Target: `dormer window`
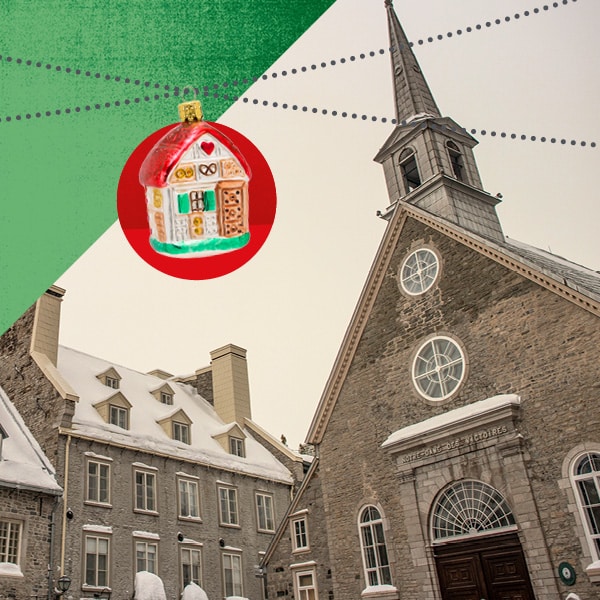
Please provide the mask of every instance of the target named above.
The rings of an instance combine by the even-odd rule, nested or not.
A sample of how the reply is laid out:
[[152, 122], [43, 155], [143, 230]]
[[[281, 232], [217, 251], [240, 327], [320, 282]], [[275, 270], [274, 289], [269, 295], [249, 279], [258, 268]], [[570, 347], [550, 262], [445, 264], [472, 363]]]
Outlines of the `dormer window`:
[[447, 141], [446, 145], [448, 152], [453, 173], [455, 178], [460, 181], [465, 181], [464, 176], [464, 164], [462, 155], [459, 148], [457, 144], [452, 141]]
[[95, 404], [94, 407], [98, 412], [105, 422], [119, 427], [128, 430], [130, 423], [130, 410], [132, 406], [120, 390], [108, 398]]
[[110, 388], [115, 390], [120, 388], [120, 383], [121, 377], [114, 367], [110, 367], [110, 368], [95, 376], [102, 382], [100, 383]]
[[129, 425], [128, 410], [120, 406], [110, 405], [109, 418], [109, 423], [117, 426], [123, 429], [129, 429]]
[[105, 385], [113, 389], [119, 389], [119, 380], [115, 378], [107, 376], [105, 380]]
[[155, 398], [157, 400], [163, 404], [170, 406], [174, 404], [174, 399], [175, 391], [168, 383], [164, 383], [155, 389], [150, 392]]
[[173, 439], [182, 442], [186, 444], [190, 444], [190, 429], [188, 424], [176, 422], [174, 421], [172, 424], [172, 435]]
[[244, 440], [239, 438], [234, 437], [230, 437], [229, 440], [230, 450], [230, 454], [241, 457], [245, 456]]
[[157, 421], [169, 438], [173, 440], [187, 444], [191, 444], [191, 427], [192, 421], [183, 410], [179, 409], [180, 410], [171, 411], [171, 414]]
[[400, 155], [399, 162], [405, 189], [405, 193], [409, 193], [421, 185], [421, 180], [418, 169], [416, 158], [416, 154], [414, 150], [410, 148], [406, 148]]

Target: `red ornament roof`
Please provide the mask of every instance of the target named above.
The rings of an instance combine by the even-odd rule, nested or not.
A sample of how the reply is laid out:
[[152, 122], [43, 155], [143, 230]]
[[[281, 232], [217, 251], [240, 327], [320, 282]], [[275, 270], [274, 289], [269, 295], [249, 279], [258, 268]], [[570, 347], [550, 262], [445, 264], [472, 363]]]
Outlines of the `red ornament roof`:
[[219, 141], [233, 154], [247, 174], [250, 179], [251, 170], [243, 155], [229, 138], [218, 129], [218, 124], [204, 121], [190, 123], [186, 122], [180, 123], [172, 129], [162, 138], [158, 142], [144, 159], [140, 169], [139, 180], [142, 185], [160, 188], [166, 187], [168, 176], [187, 150], [204, 134], [209, 134]]

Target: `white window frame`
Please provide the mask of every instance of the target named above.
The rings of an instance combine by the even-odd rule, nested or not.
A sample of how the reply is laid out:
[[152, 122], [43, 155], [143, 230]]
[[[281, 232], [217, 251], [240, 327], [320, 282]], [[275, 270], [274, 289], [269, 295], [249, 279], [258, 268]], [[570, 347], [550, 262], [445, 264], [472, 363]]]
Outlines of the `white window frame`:
[[[87, 460], [86, 477], [86, 503], [104, 506], [111, 506], [111, 466], [110, 462], [90, 458]], [[106, 499], [100, 498], [101, 487], [100, 483], [103, 478], [102, 473], [102, 469], [106, 469], [106, 476], [104, 477], [106, 480]], [[96, 480], [96, 489], [97, 497], [93, 498], [91, 496], [91, 489], [90, 482], [92, 478]], [[96, 474], [92, 476], [90, 469], [92, 465], [96, 465]]]
[[[191, 520], [197, 521], [201, 520], [199, 485], [197, 480], [178, 477], [177, 481], [178, 499], [178, 515], [180, 519]], [[187, 514], [184, 514], [184, 505], [187, 504], [188, 506]], [[193, 514], [192, 508], [195, 503], [196, 514]], [[186, 498], [185, 502], [182, 500]]]
[[[191, 574], [191, 578], [187, 583], [193, 582], [203, 588], [202, 546], [198, 545], [196, 546], [182, 546], [180, 549], [180, 579], [181, 590], [182, 592], [186, 585], [185, 579], [184, 568], [185, 565], [189, 565]], [[198, 574], [196, 578], [194, 575], [194, 567], [197, 567]], [[184, 558], [184, 554], [189, 554], [189, 561]], [[195, 562], [193, 556], [197, 555], [197, 559]]]
[[[3, 562], [18, 565], [20, 565], [21, 553], [21, 548], [23, 533], [23, 522], [10, 519], [0, 518], [0, 563]], [[14, 558], [13, 561], [8, 559]], [[15, 549], [10, 550], [11, 547]]]
[[[110, 586], [110, 561], [111, 541], [110, 537], [98, 535], [86, 535], [84, 537], [83, 568], [83, 580], [86, 587], [102, 589]], [[95, 556], [94, 575], [94, 581], [90, 582], [87, 577], [88, 571], [88, 555]], [[101, 582], [99, 578], [99, 556], [105, 556], [105, 581]], [[96, 548], [94, 553], [88, 552], [88, 540], [95, 540]], [[106, 542], [106, 553], [100, 553], [98, 548], [99, 542]]]
[[237, 496], [237, 489], [229, 486], [219, 486], [218, 489], [219, 511], [219, 521], [220, 525], [232, 527], [239, 527], [239, 508]]
[[188, 424], [176, 421], [172, 421], [172, 439], [176, 440], [189, 445], [191, 442], [191, 436], [190, 427]]
[[[134, 479], [133, 483], [134, 487], [134, 511], [154, 514], [158, 514], [157, 495], [157, 476], [155, 472], [139, 469], [134, 469]], [[142, 485], [142, 507], [138, 503], [138, 475], [141, 475], [143, 480]], [[153, 506], [149, 508], [149, 498], [148, 489], [152, 489], [152, 494]], [[151, 479], [152, 483], [149, 488], [148, 483], [149, 479]]]
[[[293, 548], [293, 552], [301, 552], [310, 550], [310, 546], [308, 530], [308, 523], [307, 516], [303, 514], [303, 516], [292, 518], [290, 523]], [[305, 545], [301, 545], [304, 538]], [[297, 530], [302, 527], [302, 531]]]
[[[428, 338], [419, 346], [414, 355], [411, 370], [412, 381], [415, 389], [419, 395], [432, 404], [436, 404], [448, 400], [457, 394], [465, 381], [467, 372], [467, 361], [465, 353], [460, 343], [447, 335], [436, 335]], [[457, 379], [452, 372], [452, 389], [445, 389], [447, 379], [439, 373], [444, 369], [449, 369], [460, 363], [460, 375]], [[439, 397], [428, 394], [429, 389], [421, 383], [428, 381], [434, 385], [438, 386], [442, 393]], [[458, 351], [458, 357], [445, 364], [444, 362], [448, 356], [444, 353], [450, 345]], [[434, 351], [434, 355], [427, 360], [421, 355], [431, 346]], [[427, 364], [427, 370], [421, 373], [418, 366], [424, 363]], [[437, 372], [433, 364], [440, 367]], [[443, 343], [447, 347], [442, 349]]]
[[245, 457], [245, 445], [243, 439], [232, 436], [230, 436], [229, 440], [230, 454], [240, 457]]
[[[135, 572], [146, 571], [158, 575], [158, 541], [152, 540], [148, 540], [141, 538], [134, 538], [134, 548]], [[143, 561], [142, 569], [140, 567], [139, 561]], [[150, 566], [152, 561], [154, 570], [151, 570]], [[143, 556], [141, 557], [138, 555], [140, 552]]]
[[[435, 284], [438, 279], [440, 272], [440, 260], [436, 252], [427, 247], [421, 247], [409, 254], [404, 260], [401, 265], [398, 276], [402, 290], [408, 295], [413, 297], [421, 295], [430, 290]], [[405, 271], [407, 264], [410, 270], [407, 278]]]
[[[128, 431], [129, 427], [129, 409], [113, 404], [109, 404], [109, 423], [113, 425], [117, 426]], [[116, 417], [113, 421], [113, 413]]]
[[273, 533], [275, 529], [274, 504], [272, 495], [265, 492], [256, 492], [255, 496], [256, 502], [257, 528], [259, 532]]
[[[298, 600], [318, 600], [318, 591], [316, 573], [316, 569], [312, 568], [313, 569], [294, 570], [294, 586], [295, 598]], [[300, 580], [301, 577], [306, 577], [311, 576], [311, 585], [301, 585]], [[312, 590], [313, 594], [310, 593]]]
[[167, 392], [161, 392], [160, 395], [160, 401], [162, 404], [169, 405], [173, 405], [173, 394], [171, 394]]
[[120, 386], [119, 381], [117, 378], [106, 376], [105, 379], [105, 385], [110, 388], [113, 389], [119, 389]]
[[[235, 596], [244, 597], [242, 555], [240, 553], [223, 552], [222, 557], [222, 570], [223, 592], [225, 597]], [[231, 585], [229, 590], [228, 587], [227, 570], [231, 571]], [[234, 566], [234, 562], [238, 562], [236, 566]]]
[[600, 494], [600, 470], [589, 473], [578, 475], [575, 472], [581, 461], [587, 456], [592, 455], [596, 455], [600, 456], [600, 451], [596, 450], [589, 450], [580, 453], [571, 461], [570, 470], [570, 479], [578, 510], [585, 534], [586, 539], [593, 562], [600, 561], [600, 534], [594, 534], [591, 527], [589, 517], [589, 507], [583, 503], [582, 495], [577, 482], [591, 479], [594, 483], [597, 493]]
[[[367, 505], [360, 510], [358, 518], [358, 525], [364, 576], [366, 586], [370, 587], [382, 585], [393, 585], [391, 573], [391, 568], [385, 535], [385, 530], [383, 514], [381, 510], [376, 506], [372, 505]], [[363, 516], [369, 509], [374, 509], [377, 513], [378, 517], [363, 522]], [[386, 565], [382, 563], [380, 548], [383, 547], [385, 553]], [[372, 543], [367, 545], [365, 539], [365, 532], [368, 531]], [[367, 556], [367, 549], [372, 549], [370, 562]], [[380, 532], [382, 539], [379, 539], [377, 532]], [[386, 579], [386, 570], [387, 572], [387, 582]]]

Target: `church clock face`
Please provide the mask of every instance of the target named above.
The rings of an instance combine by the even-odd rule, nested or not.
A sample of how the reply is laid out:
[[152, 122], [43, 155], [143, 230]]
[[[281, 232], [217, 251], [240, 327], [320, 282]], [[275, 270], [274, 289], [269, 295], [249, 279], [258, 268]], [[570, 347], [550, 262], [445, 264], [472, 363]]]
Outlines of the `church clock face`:
[[439, 260], [434, 252], [426, 248], [422, 248], [410, 254], [403, 263], [400, 270], [400, 283], [404, 291], [410, 295], [418, 295], [424, 293], [432, 287], [436, 280], [439, 270]]
[[412, 373], [413, 382], [420, 395], [429, 400], [440, 401], [447, 399], [457, 390], [465, 375], [465, 360], [463, 352], [456, 342], [448, 337], [440, 336], [429, 340], [420, 347], [413, 362]]

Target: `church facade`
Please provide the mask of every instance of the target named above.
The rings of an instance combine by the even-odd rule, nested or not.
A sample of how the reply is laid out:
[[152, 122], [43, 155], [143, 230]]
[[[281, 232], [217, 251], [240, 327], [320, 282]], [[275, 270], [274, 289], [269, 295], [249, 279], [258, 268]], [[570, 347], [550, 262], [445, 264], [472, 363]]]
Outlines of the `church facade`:
[[495, 208], [499, 200], [483, 190], [473, 153], [476, 141], [454, 121], [441, 115], [392, 6], [386, 0], [398, 124], [375, 158], [383, 166], [391, 204], [382, 216], [388, 220], [387, 228], [311, 425], [306, 441], [315, 445], [317, 458], [262, 562], [270, 598], [327, 599], [512, 600], [597, 598], [600, 591], [600, 424], [598, 370], [600, 339], [600, 277], [598, 273], [504, 236]]

